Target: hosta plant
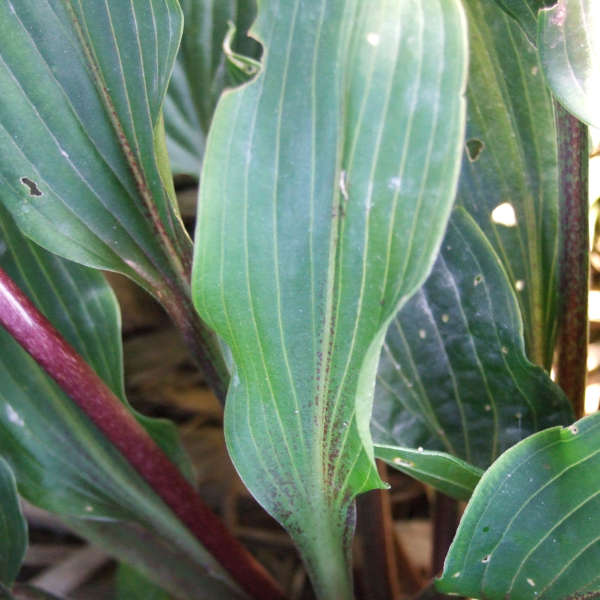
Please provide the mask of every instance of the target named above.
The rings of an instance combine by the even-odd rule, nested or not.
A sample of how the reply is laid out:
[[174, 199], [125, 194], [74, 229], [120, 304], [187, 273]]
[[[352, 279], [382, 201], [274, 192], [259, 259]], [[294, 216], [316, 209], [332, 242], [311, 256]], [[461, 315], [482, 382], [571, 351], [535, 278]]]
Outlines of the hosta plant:
[[[14, 584], [26, 545], [26, 527], [16, 495], [59, 515], [73, 529], [125, 563], [120, 586], [145, 589], [147, 577], [173, 598], [285, 598], [279, 583], [232, 537], [194, 489], [193, 470], [171, 422], [147, 418], [131, 408], [124, 394], [119, 306], [101, 271], [120, 272], [155, 297], [175, 323], [205, 379], [225, 405], [224, 434], [231, 460], [251, 494], [287, 530], [304, 562], [317, 598], [333, 600], [353, 598], [352, 550], [358, 495], [387, 494], [375, 458], [468, 505], [437, 585], [442, 592], [494, 599], [593, 597], [600, 593], [600, 526], [596, 525], [600, 420], [594, 415], [581, 419], [585, 371], [587, 264], [587, 125], [600, 126], [600, 8], [594, 0], [524, 1], [426, 0], [206, 0], [0, 0], [0, 427], [0, 594], [18, 598], [24, 592]], [[193, 244], [179, 216], [173, 174], [199, 180], [196, 227]], [[558, 384], [549, 377], [555, 360]]]

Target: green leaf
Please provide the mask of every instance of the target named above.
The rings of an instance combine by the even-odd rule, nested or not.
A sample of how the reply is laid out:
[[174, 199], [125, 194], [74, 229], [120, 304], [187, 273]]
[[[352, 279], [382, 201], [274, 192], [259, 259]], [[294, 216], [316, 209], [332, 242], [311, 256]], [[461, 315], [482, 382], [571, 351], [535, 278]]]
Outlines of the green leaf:
[[538, 47], [545, 75], [552, 91], [562, 105], [583, 122], [596, 128], [600, 127], [600, 4], [595, 0], [559, 0], [556, 5], [541, 12], [538, 31]]
[[6, 461], [0, 455], [0, 583], [10, 588], [14, 582], [19, 571], [27, 548], [28, 537], [27, 528], [27, 523], [22, 513], [17, 492], [16, 483], [13, 473]]
[[170, 600], [171, 597], [163, 590], [148, 580], [137, 571], [122, 562], [118, 568], [116, 575], [116, 591], [115, 600]]
[[289, 530], [303, 555], [320, 598], [348, 598], [352, 596], [348, 557], [354, 522], [353, 499], [357, 494], [382, 485], [374, 465], [369, 423], [377, 362], [387, 324], [401, 303], [423, 282], [437, 252], [453, 201], [463, 136], [466, 29], [460, 3], [453, 0], [298, 1], [266, 0], [260, 3], [258, 20], [252, 32], [264, 45], [264, 69], [253, 82], [223, 95], [214, 116], [202, 173], [193, 278], [194, 300], [201, 315], [230, 345], [236, 366], [227, 400], [225, 422], [228, 449], [245, 483], [261, 504]]
[[467, 94], [467, 140], [460, 181], [458, 199], [475, 219], [493, 245], [505, 268], [518, 297], [523, 320], [527, 354], [532, 361], [549, 370], [552, 362], [557, 324], [558, 175], [556, 133], [552, 100], [542, 75], [536, 51], [516, 23], [492, 3], [469, 0], [465, 4], [469, 16], [470, 46], [470, 67]]
[[468, 506], [448, 555], [442, 577], [438, 584], [439, 591], [492, 600], [526, 600], [530, 599], [561, 600], [569, 598], [596, 598], [600, 593], [598, 566], [600, 562], [600, 524], [597, 517], [600, 506], [599, 486], [600, 458], [600, 412], [581, 420], [567, 428], [552, 428], [533, 435], [509, 450], [485, 473]]
[[[5, 330], [0, 329], [0, 455], [4, 456], [16, 475], [20, 493], [34, 504], [61, 515], [83, 519], [125, 521], [156, 532], [164, 543], [186, 553], [195, 564], [197, 587], [204, 592], [207, 579], [205, 568], [226, 580], [220, 568], [125, 460], [81, 411], [42, 370]], [[0, 265], [20, 286], [124, 402], [121, 364], [120, 319], [117, 304], [111, 289], [99, 273], [50, 254], [23, 237], [4, 208], [0, 206]], [[154, 438], [189, 477], [190, 471], [173, 425], [169, 423], [137, 416]], [[215, 582], [217, 589], [225, 587], [223, 583]], [[161, 556], [159, 544], [153, 548]]]
[[258, 46], [255, 41], [244, 36], [255, 16], [256, 11], [255, 0], [181, 0], [184, 17], [184, 28], [182, 41], [164, 106], [167, 137], [167, 146], [174, 174], [186, 173], [198, 177], [209, 128], [217, 101], [224, 89], [234, 83], [229, 76], [223, 46], [228, 28], [228, 22], [232, 22], [239, 33], [236, 48], [241, 55], [253, 57], [258, 56]]
[[566, 396], [541, 368], [532, 364], [524, 354], [522, 323], [516, 298], [500, 262], [492, 247], [472, 218], [462, 209], [457, 209], [453, 214], [434, 268], [424, 285], [401, 309], [388, 330], [380, 362], [371, 429], [376, 444], [440, 451], [453, 455], [485, 469], [505, 450], [526, 436], [545, 427], [572, 422], [573, 414]]
[[425, 450], [421, 447], [416, 449], [381, 445], [375, 444], [375, 455], [397, 469], [416, 479], [433, 487], [451, 497], [460, 500], [468, 500], [483, 474], [482, 470], [466, 462], [447, 453]]
[[500, 6], [520, 24], [532, 44], [536, 44], [538, 15], [539, 10], [556, 2], [556, 0], [496, 0], [497, 4]]
[[[39, 309], [93, 368], [111, 389], [129, 408], [154, 439], [180, 468], [188, 478], [192, 478], [191, 464], [182, 447], [175, 424], [163, 419], [154, 419], [143, 416], [130, 408], [125, 395], [123, 365], [123, 353], [121, 337], [121, 318], [118, 304], [114, 294], [102, 275], [92, 270], [66, 261], [49, 253], [25, 238], [19, 231], [6, 209], [0, 205], [0, 264], [28, 295]], [[7, 352], [7, 365], [11, 359]]]
[[3, 98], [0, 114], [0, 198], [26, 234], [51, 251], [89, 266], [120, 271], [158, 294], [181, 267], [189, 242], [177, 213], [170, 180], [163, 181], [164, 165], [158, 164], [162, 137], [161, 108], [177, 51], [183, 22], [177, 0], [106, 0], [21, 0], [0, 3], [0, 86]]

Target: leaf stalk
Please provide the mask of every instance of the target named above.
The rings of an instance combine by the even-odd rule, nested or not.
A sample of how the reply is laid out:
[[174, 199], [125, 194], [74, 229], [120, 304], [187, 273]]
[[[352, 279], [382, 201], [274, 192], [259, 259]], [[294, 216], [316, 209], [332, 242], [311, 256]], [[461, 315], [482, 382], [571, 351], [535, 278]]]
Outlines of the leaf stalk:
[[0, 323], [83, 411], [181, 521], [228, 572], [241, 588], [253, 598], [264, 600], [282, 600], [284, 596], [278, 585], [246, 549], [231, 535], [190, 484], [127, 409], [93, 370], [39, 311], [4, 271], [0, 268]]
[[557, 381], [571, 402], [577, 419], [583, 416], [587, 368], [589, 267], [588, 182], [588, 128], [555, 101], [560, 173], [559, 221], [560, 225], [559, 258], [560, 319], [558, 343]]

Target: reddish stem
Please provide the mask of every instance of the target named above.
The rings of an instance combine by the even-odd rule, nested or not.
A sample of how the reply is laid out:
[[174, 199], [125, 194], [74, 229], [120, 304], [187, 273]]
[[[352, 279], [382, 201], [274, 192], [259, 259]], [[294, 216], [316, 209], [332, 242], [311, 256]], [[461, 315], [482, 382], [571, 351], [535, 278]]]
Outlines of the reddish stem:
[[238, 541], [232, 537], [218, 518], [206, 505], [195, 490], [120, 401], [76, 351], [67, 343], [53, 326], [37, 309], [4, 271], [0, 267], [0, 322], [15, 339], [57, 383], [103, 433], [203, 545], [229, 573], [241, 588], [254, 598], [264, 600], [283, 600], [284, 596], [277, 584], [266, 571]]
[[[432, 573], [434, 577], [439, 575], [443, 570], [445, 559], [458, 527], [459, 518], [457, 501], [436, 490], [433, 519], [433, 541], [432, 564]], [[449, 597], [440, 593], [436, 593], [431, 596], [432, 600], [438, 600], [449, 599]]]
[[583, 416], [587, 368], [586, 362], [588, 337], [589, 236], [588, 213], [588, 128], [555, 102], [560, 173], [560, 244], [559, 257], [560, 279], [560, 323], [558, 344], [557, 381], [571, 402], [577, 419]]
[[[363, 556], [363, 566], [365, 586], [369, 591], [369, 600], [394, 600], [401, 597], [397, 560], [395, 552], [393, 524], [389, 491], [379, 490], [373, 490], [358, 498], [358, 531], [362, 540]], [[387, 477], [387, 471], [385, 463], [378, 461], [378, 471], [384, 481]]]

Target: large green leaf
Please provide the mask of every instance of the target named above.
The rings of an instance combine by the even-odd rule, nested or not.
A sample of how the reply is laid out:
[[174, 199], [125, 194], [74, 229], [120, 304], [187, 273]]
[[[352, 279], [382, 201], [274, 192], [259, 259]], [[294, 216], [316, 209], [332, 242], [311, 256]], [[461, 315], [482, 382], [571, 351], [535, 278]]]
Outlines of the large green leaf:
[[538, 37], [538, 47], [545, 75], [553, 92], [561, 104], [583, 122], [596, 128], [600, 127], [600, 4], [595, 0], [559, 0], [556, 5], [540, 13]]
[[463, 135], [466, 25], [459, 2], [452, 0], [379, 0], [367, 3], [350, 0], [266, 0], [261, 3], [254, 33], [264, 45], [264, 69], [253, 82], [223, 95], [215, 113], [202, 172], [193, 283], [196, 306], [204, 318], [230, 345], [236, 366], [227, 401], [225, 420], [228, 448], [243, 479], [258, 501], [288, 529], [301, 550], [321, 598], [351, 597], [348, 556], [353, 527], [353, 498], [359, 493], [382, 485], [374, 465], [369, 423], [376, 368], [385, 330], [398, 305], [423, 282], [439, 246], [454, 196]]
[[9, 466], [0, 455], [0, 585], [11, 587], [20, 569], [22, 561], [26, 551], [28, 538], [26, 521], [22, 513], [17, 492], [15, 478]]
[[51, 251], [86, 265], [123, 272], [160, 295], [165, 280], [171, 281], [182, 266], [189, 243], [175, 208], [169, 170], [165, 160], [161, 108], [176, 55], [182, 27], [181, 11], [176, 0], [20, 0], [0, 2], [0, 182], [3, 188], [0, 197], [26, 234]]
[[[196, 567], [195, 574], [199, 598], [211, 598], [211, 590], [223, 590], [223, 584], [206, 576], [205, 567], [224, 579], [220, 568], [125, 460], [80, 410], [41, 369], [7, 332], [0, 329], [0, 451], [15, 472], [20, 493], [34, 504], [61, 515], [94, 520], [122, 520], [153, 531], [163, 538], [163, 543], [189, 555]], [[0, 264], [56, 326], [63, 335], [90, 363], [97, 372], [124, 401], [118, 307], [112, 292], [100, 274], [50, 254], [23, 238], [4, 208], [0, 207]], [[183, 470], [189, 472], [173, 424], [138, 417], [151, 435]], [[161, 555], [161, 544], [156, 544], [155, 551]]]
[[496, 250], [517, 293], [524, 322], [524, 330], [527, 353], [532, 361], [548, 369], [551, 365], [556, 334], [558, 181], [556, 137], [552, 100], [543, 79], [536, 51], [517, 24], [493, 3], [467, 0], [465, 4], [469, 16], [470, 44], [470, 65], [468, 89], [467, 140], [458, 195], [459, 200], [476, 220]]
[[572, 422], [573, 414], [566, 396], [541, 368], [530, 363], [524, 352], [522, 323], [515, 294], [496, 254], [478, 226], [462, 208], [453, 213], [437, 260], [427, 281], [399, 312], [388, 330], [380, 363], [371, 428], [374, 440], [379, 445], [441, 451], [461, 458], [478, 467], [487, 468], [501, 453], [526, 436], [545, 427]]
[[442, 591], [491, 600], [526, 600], [530, 599], [559, 600], [570, 598], [597, 598], [600, 594], [600, 578], [597, 573], [600, 562], [600, 523], [597, 517], [600, 506], [600, 413], [583, 419], [568, 428], [552, 428], [533, 435], [508, 451], [487, 471], [476, 489], [464, 515], [446, 561], [443, 576], [437, 587]]
[[167, 94], [164, 108], [168, 150], [174, 174], [185, 173], [198, 176], [204, 151], [206, 137], [217, 101], [224, 88], [232, 83], [228, 74], [223, 46], [229, 22], [234, 23], [239, 34], [238, 50], [245, 55], [256, 56], [257, 43], [244, 36], [256, 14], [255, 0], [181, 0], [184, 17], [184, 29], [181, 46]]

